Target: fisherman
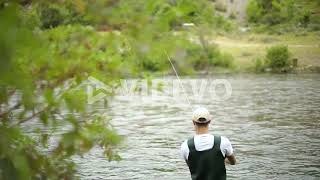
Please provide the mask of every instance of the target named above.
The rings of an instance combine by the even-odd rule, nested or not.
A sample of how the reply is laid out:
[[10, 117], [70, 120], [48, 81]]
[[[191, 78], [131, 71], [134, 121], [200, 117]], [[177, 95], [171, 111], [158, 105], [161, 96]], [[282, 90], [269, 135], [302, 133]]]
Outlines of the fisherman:
[[184, 141], [181, 146], [181, 153], [189, 168], [191, 175], [192, 180], [226, 180], [226, 174], [225, 163], [233, 165], [237, 162], [236, 161], [231, 143], [226, 137], [214, 135], [209, 134], [209, 124], [211, 121], [211, 116], [209, 112], [206, 108], [201, 107], [196, 109], [193, 113], [192, 120], [194, 125], [195, 131], [194, 137]]

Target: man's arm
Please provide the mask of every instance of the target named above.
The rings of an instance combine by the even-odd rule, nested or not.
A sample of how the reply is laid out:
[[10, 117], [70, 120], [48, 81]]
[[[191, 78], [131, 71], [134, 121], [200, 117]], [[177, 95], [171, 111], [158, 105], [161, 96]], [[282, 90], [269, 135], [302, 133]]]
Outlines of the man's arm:
[[225, 162], [226, 164], [235, 165], [236, 163], [236, 159], [233, 153], [232, 155], [228, 156], [226, 156]]
[[221, 144], [222, 148], [221, 148], [223, 151], [225, 155], [225, 162], [226, 164], [235, 165], [236, 161], [236, 158], [235, 158], [232, 146], [228, 138], [222, 136], [221, 138], [222, 140]]
[[187, 144], [187, 140], [186, 140], [182, 143], [180, 152], [182, 157], [185, 161], [187, 161], [189, 153], [189, 149]]

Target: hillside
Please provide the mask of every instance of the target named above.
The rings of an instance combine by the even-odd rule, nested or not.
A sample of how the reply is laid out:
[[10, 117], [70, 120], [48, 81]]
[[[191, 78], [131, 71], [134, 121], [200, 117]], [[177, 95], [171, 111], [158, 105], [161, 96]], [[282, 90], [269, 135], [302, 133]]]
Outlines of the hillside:
[[230, 33], [221, 33], [216, 36], [211, 38], [210, 42], [216, 44], [224, 51], [233, 55], [239, 71], [245, 71], [251, 68], [257, 58], [263, 58], [265, 55], [268, 48], [274, 45], [280, 44], [287, 45], [291, 53], [291, 59], [295, 58], [298, 59], [299, 70], [312, 69], [319, 69], [320, 65], [320, 1], [313, 0], [303, 1], [295, 1], [295, 6], [301, 9], [307, 10], [310, 14], [310, 22], [307, 27], [301, 28], [297, 28], [292, 26], [291, 22], [285, 22], [280, 25], [274, 25], [270, 26], [259, 23], [252, 24], [247, 21], [246, 9], [249, 2], [249, 0], [231, 0], [227, 1], [219, 0], [214, 1], [215, 10], [226, 17], [235, 22], [237, 28], [236, 32]]

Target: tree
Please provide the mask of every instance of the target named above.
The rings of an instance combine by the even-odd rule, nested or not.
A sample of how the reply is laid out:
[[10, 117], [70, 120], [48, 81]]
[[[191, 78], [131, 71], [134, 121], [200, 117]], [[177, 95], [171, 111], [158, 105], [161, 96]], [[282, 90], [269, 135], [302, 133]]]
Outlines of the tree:
[[291, 23], [297, 26], [301, 24], [306, 27], [310, 20], [310, 12], [303, 8], [299, 8], [294, 0], [250, 0], [248, 4], [247, 9], [248, 22], [255, 23], [265, 24], [270, 26], [274, 26], [283, 23], [287, 23], [287, 24]]
[[262, 8], [260, 4], [255, 0], [251, 0], [248, 4], [246, 11], [248, 16], [248, 21], [251, 22], [258, 23], [262, 16]]
[[[104, 116], [88, 109], [85, 97], [85, 91], [74, 89], [81, 81], [87, 78], [86, 74], [99, 74], [110, 78], [104, 82], [108, 85], [120, 77], [116, 72], [116, 66], [112, 72], [105, 72], [97, 67], [100, 62], [94, 61], [89, 63], [68, 57], [72, 52], [62, 52], [73, 48], [60, 47], [67, 45], [65, 39], [71, 35], [66, 33], [59, 44], [55, 44], [52, 39], [53, 34], [45, 35], [41, 32], [37, 32], [27, 27], [19, 15], [22, 13], [20, 7], [13, 3], [0, 9], [0, 50], [1, 54], [0, 59], [1, 64], [0, 69], [0, 158], [0, 179], [73, 179], [75, 174], [75, 165], [71, 159], [72, 155], [82, 155], [95, 146], [99, 146], [104, 149], [105, 155], [111, 160], [120, 158], [113, 148], [122, 140], [110, 126]], [[69, 41], [81, 43], [85, 46], [82, 33], [89, 33], [91, 32], [80, 27], [80, 31], [72, 32], [75, 37]], [[71, 126], [60, 135], [56, 135], [56, 129], [62, 126]], [[42, 124], [39, 128], [34, 128], [28, 124], [36, 121]], [[57, 138], [57, 145], [51, 146], [47, 142], [53, 138]], [[34, 135], [25, 132], [24, 127], [28, 127], [30, 133]], [[74, 44], [79, 48], [79, 44]]]
[[[204, 51], [208, 51], [206, 61], [224, 66], [231, 64], [231, 58], [214, 48], [210, 54], [208, 49], [189, 41], [186, 35], [175, 35], [173, 31], [181, 29], [184, 22], [195, 22], [199, 28], [207, 27], [212, 28], [229, 28], [230, 23], [220, 16], [213, 16], [213, 8], [204, 0], [197, 1], [189, 0], [134, 1], [120, 0], [103, 0], [99, 1], [81, 0], [21, 1], [5, 1], [0, 4], [0, 142], [0, 179], [75, 179], [76, 165], [71, 158], [76, 155], [82, 156], [92, 148], [97, 146], [103, 149], [106, 156], [109, 160], [120, 160], [116, 147], [122, 141], [111, 126], [109, 119], [105, 117], [103, 112], [98, 112], [87, 103], [87, 92], [81, 88], [82, 83], [92, 76], [102, 81], [106, 87], [102, 92], [111, 98], [113, 94], [112, 88], [118, 85], [120, 78], [143, 76], [147, 73], [154, 71], [167, 71], [171, 68], [167, 61], [164, 50], [170, 54], [183, 54], [174, 58], [182, 64], [191, 64], [195, 61], [204, 61], [197, 56]], [[61, 133], [56, 133], [62, 125], [69, 127]], [[104, 32], [98, 32], [101, 26], [107, 26]], [[185, 52], [192, 56], [184, 57]], [[31, 125], [38, 124], [37, 128]], [[54, 139], [55, 143], [49, 143]]]

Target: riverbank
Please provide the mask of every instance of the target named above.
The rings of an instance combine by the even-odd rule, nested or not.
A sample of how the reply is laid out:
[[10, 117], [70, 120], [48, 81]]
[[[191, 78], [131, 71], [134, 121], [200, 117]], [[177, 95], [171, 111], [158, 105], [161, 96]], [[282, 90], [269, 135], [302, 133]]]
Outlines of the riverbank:
[[279, 45], [279, 44], [288, 46], [288, 48], [291, 54], [291, 59], [297, 59], [298, 61], [297, 67], [293, 69], [293, 72], [320, 72], [320, 37], [319, 33], [314, 32], [300, 35], [292, 34], [294, 33], [283, 35], [275, 35], [261, 34], [241, 33], [226, 35], [219, 35], [210, 39], [210, 43], [213, 43], [219, 46], [220, 49], [224, 52], [230, 53], [234, 57], [235, 71], [240, 72], [251, 72], [254, 65], [254, 61], [258, 58], [263, 58], [265, 55], [268, 48], [275, 45]]
[[[135, 67], [141, 69], [133, 74], [144, 76], [146, 74], [156, 76], [169, 75], [174, 73], [165, 53], [165, 50], [172, 60], [175, 67], [180, 75], [190, 75], [220, 73], [257, 73], [255, 68], [257, 59], [264, 60], [267, 52], [268, 48], [279, 44], [287, 46], [290, 53], [289, 60], [296, 59], [298, 65], [287, 68], [284, 72], [297, 73], [320, 73], [320, 37], [319, 32], [312, 32], [296, 34], [292, 33], [284, 35], [270, 35], [265, 33], [257, 34], [246, 32], [234, 31], [229, 33], [207, 32], [202, 33], [190, 29], [171, 32], [166, 34], [161, 41], [141, 41], [144, 43], [139, 43], [141, 40], [128, 36], [128, 34], [117, 31], [98, 31], [94, 28], [90, 26], [62, 26], [43, 32], [51, 42], [57, 46], [62, 43], [67, 44], [62, 47], [61, 51], [72, 51], [77, 52], [75, 57], [86, 57], [90, 62], [101, 61], [101, 64], [97, 67], [101, 69], [106, 69], [114, 63], [124, 75], [124, 77], [132, 73], [121, 67]], [[69, 40], [69, 36], [76, 37], [84, 34], [84, 39], [76, 39]], [[266, 72], [272, 72], [266, 66]], [[79, 44], [83, 47], [80, 51]]]

